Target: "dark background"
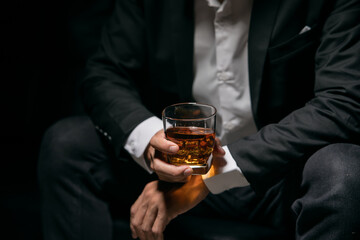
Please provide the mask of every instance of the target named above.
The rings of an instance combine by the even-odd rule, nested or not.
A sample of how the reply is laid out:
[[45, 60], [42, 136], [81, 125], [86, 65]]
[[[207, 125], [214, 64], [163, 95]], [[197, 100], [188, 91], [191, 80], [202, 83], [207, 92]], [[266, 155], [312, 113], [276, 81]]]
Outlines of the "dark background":
[[62, 118], [84, 113], [78, 93], [78, 87], [82, 77], [86, 61], [96, 49], [99, 41], [101, 29], [111, 13], [114, 0], [95, 0], [51, 1], [37, 1], [14, 0], [0, 3], [0, 60], [0, 86], [1, 120], [0, 143], [1, 148], [0, 183], [1, 190], [0, 203], [0, 215], [2, 220], [0, 225], [1, 239], [42, 239], [41, 232], [39, 191], [37, 183], [37, 159], [42, 137], [47, 128], [52, 124]]

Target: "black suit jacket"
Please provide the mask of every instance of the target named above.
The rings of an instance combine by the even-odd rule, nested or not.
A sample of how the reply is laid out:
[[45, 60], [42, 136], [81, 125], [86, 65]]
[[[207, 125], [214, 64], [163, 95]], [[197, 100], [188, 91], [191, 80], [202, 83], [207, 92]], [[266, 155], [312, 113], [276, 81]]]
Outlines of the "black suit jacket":
[[[286, 173], [293, 168], [301, 166], [314, 151], [328, 144], [339, 142], [359, 142], [360, 122], [360, 0], [285, 0], [254, 0], [252, 12], [248, 44], [249, 71], [252, 109], [258, 129], [258, 133], [229, 144], [230, 151], [253, 188], [260, 193], [264, 191], [285, 177]], [[185, 101], [192, 101], [191, 90], [193, 78], [193, 47], [194, 27], [193, 0], [117, 0], [114, 15], [105, 27], [98, 53], [88, 62], [88, 72], [83, 84], [83, 95], [86, 108], [94, 122], [98, 127], [111, 136], [111, 141], [117, 154], [121, 155], [125, 141], [130, 132], [140, 123], [151, 116], [160, 115], [162, 109], [169, 104]], [[306, 25], [312, 29], [302, 34], [298, 34]]]

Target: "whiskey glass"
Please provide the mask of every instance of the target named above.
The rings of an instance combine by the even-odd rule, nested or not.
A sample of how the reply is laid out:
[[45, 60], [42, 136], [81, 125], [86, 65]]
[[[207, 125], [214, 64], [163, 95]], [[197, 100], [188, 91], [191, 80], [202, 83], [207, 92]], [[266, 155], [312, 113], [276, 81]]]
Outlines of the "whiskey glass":
[[166, 107], [162, 112], [162, 117], [165, 135], [167, 139], [175, 143], [179, 146], [179, 151], [175, 154], [167, 154], [166, 157], [167, 162], [174, 165], [189, 165], [193, 170], [193, 175], [206, 174], [211, 167], [212, 159], [212, 154], [215, 143], [216, 110], [216, 107], [206, 104], [191, 102], [187, 102], [185, 103], [179, 103]]

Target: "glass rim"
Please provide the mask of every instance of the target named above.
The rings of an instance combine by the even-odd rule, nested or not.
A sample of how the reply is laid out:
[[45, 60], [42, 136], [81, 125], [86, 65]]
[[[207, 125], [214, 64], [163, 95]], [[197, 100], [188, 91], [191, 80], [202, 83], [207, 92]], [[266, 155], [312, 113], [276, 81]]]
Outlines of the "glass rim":
[[[185, 121], [201, 121], [206, 120], [212, 118], [216, 115], [217, 111], [217, 109], [213, 106], [209, 104], [200, 103], [196, 102], [181, 102], [183, 103], [178, 103], [170, 105], [164, 108], [162, 112], [162, 116], [163, 118], [176, 121], [176, 120]], [[211, 115], [207, 117], [197, 118], [177, 118], [169, 117], [165, 116], [165, 112], [167, 108], [179, 106], [181, 105], [195, 105], [207, 107], [211, 108], [215, 111]]]

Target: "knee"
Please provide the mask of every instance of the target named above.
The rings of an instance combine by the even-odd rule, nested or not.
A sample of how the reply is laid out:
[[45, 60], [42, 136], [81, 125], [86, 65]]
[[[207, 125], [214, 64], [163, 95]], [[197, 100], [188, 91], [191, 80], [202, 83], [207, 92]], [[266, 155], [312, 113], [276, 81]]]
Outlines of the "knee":
[[74, 159], [74, 155], [78, 154], [87, 147], [83, 145], [86, 143], [85, 139], [88, 138], [89, 131], [93, 131], [95, 133], [90, 120], [88, 117], [71, 117], [60, 120], [48, 128], [44, 134], [41, 143], [38, 161], [38, 174], [40, 182], [46, 182], [62, 174], [67, 172], [72, 164], [70, 161]]
[[357, 194], [360, 190], [360, 179], [358, 176], [360, 169], [360, 146], [352, 144], [339, 143], [326, 146], [318, 151], [309, 158], [304, 167], [303, 176], [303, 183], [311, 185], [318, 183], [317, 187], [326, 188], [332, 191], [336, 190], [348, 194]]
[[96, 132], [89, 118], [84, 116], [79, 116], [77, 117], [71, 117], [63, 119], [57, 122], [48, 128], [44, 133], [41, 145], [41, 149], [46, 151], [47, 149], [51, 152], [57, 152], [64, 153], [71, 152], [71, 150], [78, 149], [84, 141], [84, 140], [90, 132]]

